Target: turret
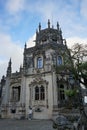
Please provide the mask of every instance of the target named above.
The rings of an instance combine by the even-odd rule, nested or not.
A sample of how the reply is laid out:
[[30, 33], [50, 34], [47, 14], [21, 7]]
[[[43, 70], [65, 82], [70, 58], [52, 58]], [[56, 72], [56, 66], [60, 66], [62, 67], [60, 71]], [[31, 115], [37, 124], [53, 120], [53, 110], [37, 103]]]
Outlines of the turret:
[[50, 28], [50, 20], [48, 18], [48, 28]]
[[25, 41], [24, 52], [24, 57], [23, 64], [23, 68], [27, 67], [26, 66], [26, 52], [27, 46]]
[[3, 74], [1, 81], [1, 86], [2, 88], [5, 84], [5, 80], [6, 82], [5, 77]]
[[41, 23], [39, 23], [39, 33], [41, 30]]
[[59, 23], [57, 21], [57, 29], [59, 32]]
[[27, 47], [26, 43], [25, 41], [25, 45], [24, 49], [28, 48]]
[[11, 75], [12, 70], [11, 66], [12, 62], [11, 64], [11, 57], [8, 64], [7, 73], [7, 77], [10, 77]]
[[57, 21], [56, 30], [53, 26], [53, 24], [51, 28], [51, 24], [49, 18], [47, 23], [48, 27], [46, 29], [42, 29], [41, 31], [41, 25], [39, 22], [39, 30], [40, 31], [36, 30], [36, 40], [35, 41], [37, 46], [41, 44], [41, 45], [44, 44], [48, 44], [49, 43], [50, 44], [55, 42], [55, 43], [59, 44], [63, 44], [63, 41], [62, 32], [58, 22]]

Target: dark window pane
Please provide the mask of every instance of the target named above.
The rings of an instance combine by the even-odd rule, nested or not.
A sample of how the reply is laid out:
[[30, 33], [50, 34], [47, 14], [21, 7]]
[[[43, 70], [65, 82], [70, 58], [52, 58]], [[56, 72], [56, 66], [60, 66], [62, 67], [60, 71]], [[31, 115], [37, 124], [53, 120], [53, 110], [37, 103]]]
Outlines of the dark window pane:
[[35, 88], [35, 100], [39, 100], [39, 87], [37, 85]]
[[44, 86], [41, 86], [40, 89], [40, 99], [43, 100], [45, 99], [45, 91]]

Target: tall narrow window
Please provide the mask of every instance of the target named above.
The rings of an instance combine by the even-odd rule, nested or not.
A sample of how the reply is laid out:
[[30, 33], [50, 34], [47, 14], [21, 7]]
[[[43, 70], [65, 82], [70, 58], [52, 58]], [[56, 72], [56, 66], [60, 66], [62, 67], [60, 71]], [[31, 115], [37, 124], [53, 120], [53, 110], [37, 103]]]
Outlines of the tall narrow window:
[[62, 65], [62, 57], [60, 56], [58, 56], [57, 61], [57, 65]]
[[44, 100], [45, 98], [45, 89], [43, 85], [41, 85], [41, 87], [36, 86], [35, 89], [35, 100]]
[[21, 86], [18, 86], [18, 100], [19, 102], [20, 98]]
[[37, 66], [38, 68], [42, 68], [43, 66], [43, 61], [41, 57], [40, 56], [37, 60]]
[[19, 86], [17, 87], [13, 87], [12, 90], [12, 101], [19, 101], [20, 99], [20, 88], [22, 87]]
[[60, 85], [60, 100], [64, 100], [65, 98], [64, 89], [64, 85]]
[[39, 87], [37, 85], [35, 88], [35, 100], [39, 100]]
[[40, 99], [43, 100], [45, 99], [45, 90], [43, 86], [41, 86], [40, 89]]

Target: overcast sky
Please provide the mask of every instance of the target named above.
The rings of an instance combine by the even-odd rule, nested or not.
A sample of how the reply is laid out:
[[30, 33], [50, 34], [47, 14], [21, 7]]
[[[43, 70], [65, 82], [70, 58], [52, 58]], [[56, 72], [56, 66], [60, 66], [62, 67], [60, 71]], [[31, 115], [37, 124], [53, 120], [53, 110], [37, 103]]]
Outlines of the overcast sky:
[[83, 43], [87, 43], [87, 0], [40, 0], [0, 0], [0, 79], [3, 74], [6, 74], [7, 67], [9, 59], [11, 58], [12, 60], [12, 70], [13, 72], [19, 69], [19, 68], [23, 61], [23, 52], [25, 41], [29, 47], [34, 45], [33, 40], [32, 40], [35, 36], [36, 29], [38, 29], [39, 22], [41, 22], [42, 28], [43, 28], [47, 27], [47, 22], [49, 18], [52, 26], [53, 24], [56, 29], [56, 24], [58, 20], [59, 23], [63, 33], [63, 37], [67, 40], [69, 46], [70, 45], [73, 43], [78, 43], [76, 42]]

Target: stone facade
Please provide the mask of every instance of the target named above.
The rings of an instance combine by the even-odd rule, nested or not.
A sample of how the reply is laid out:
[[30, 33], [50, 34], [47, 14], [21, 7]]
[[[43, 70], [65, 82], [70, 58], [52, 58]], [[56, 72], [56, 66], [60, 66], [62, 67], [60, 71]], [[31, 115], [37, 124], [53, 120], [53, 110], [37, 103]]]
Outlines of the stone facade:
[[[33, 110], [33, 118], [38, 119], [52, 119], [53, 116], [57, 115], [58, 111], [58, 106], [59, 106], [63, 107], [67, 99], [67, 97], [63, 91], [67, 89], [71, 86], [70, 85], [68, 81], [70, 74], [70, 73], [69, 69], [72, 64], [72, 62], [70, 58], [70, 54], [66, 44], [66, 40], [64, 38], [63, 40], [62, 32], [60, 28], [58, 23], [57, 22], [57, 27], [55, 30], [54, 28], [50, 26], [50, 22], [48, 19], [48, 27], [45, 29], [41, 29], [41, 24], [39, 24], [39, 28], [36, 32], [36, 35], [35, 46], [28, 49], [26, 43], [24, 49], [23, 67], [20, 67], [20, 68], [19, 72], [12, 73], [11, 62], [11, 58], [8, 64], [7, 73], [6, 77], [5, 78], [5, 83], [2, 88], [1, 108], [1, 112], [2, 118], [11, 118], [15, 117], [16, 118], [20, 118], [25, 117], [27, 119], [29, 106], [31, 106]], [[58, 71], [57, 75], [56, 71]]]

